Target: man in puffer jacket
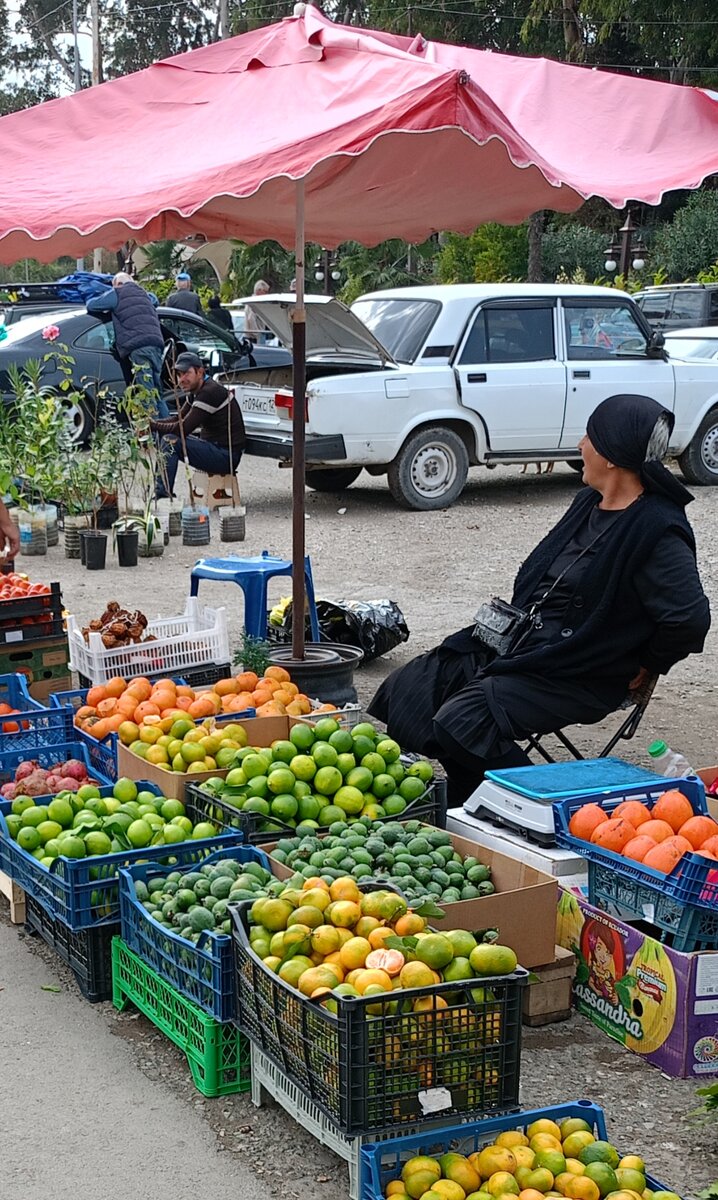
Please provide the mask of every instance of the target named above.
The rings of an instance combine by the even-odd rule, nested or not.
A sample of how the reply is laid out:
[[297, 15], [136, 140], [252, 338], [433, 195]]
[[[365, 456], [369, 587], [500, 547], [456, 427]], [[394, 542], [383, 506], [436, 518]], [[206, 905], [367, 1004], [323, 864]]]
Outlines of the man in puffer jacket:
[[114, 277], [112, 287], [100, 295], [89, 299], [85, 305], [90, 314], [110, 313], [113, 321], [116, 349], [123, 364], [129, 363], [136, 368], [133, 380], [157, 395], [155, 415], [160, 418], [169, 417], [169, 409], [163, 398], [161, 374], [164, 339], [155, 307], [147, 292], [125, 272], [118, 272]]

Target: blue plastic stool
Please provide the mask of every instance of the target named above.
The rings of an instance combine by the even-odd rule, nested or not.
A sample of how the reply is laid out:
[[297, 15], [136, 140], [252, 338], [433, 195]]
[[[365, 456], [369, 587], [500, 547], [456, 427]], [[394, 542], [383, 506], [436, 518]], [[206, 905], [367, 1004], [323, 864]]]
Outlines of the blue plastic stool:
[[[198, 560], [191, 572], [191, 596], [197, 596], [200, 579], [233, 582], [243, 589], [245, 603], [245, 630], [248, 635], [264, 639], [267, 633], [267, 581], [274, 576], [292, 576], [292, 562], [272, 555], [266, 549], [260, 556], [246, 557], [207, 558]], [[310, 557], [305, 556], [305, 585], [312, 638], [313, 642], [319, 642], [320, 638]]]

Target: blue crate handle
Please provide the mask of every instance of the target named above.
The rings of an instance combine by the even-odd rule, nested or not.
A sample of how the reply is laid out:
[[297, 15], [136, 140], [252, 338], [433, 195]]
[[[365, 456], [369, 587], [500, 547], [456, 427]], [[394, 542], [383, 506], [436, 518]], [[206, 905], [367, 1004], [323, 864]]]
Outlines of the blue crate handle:
[[0, 675], [0, 698], [15, 708], [25, 710], [43, 710], [45, 706], [32, 697], [28, 689], [27, 679], [24, 674], [18, 672]]
[[[389, 1139], [376, 1143], [365, 1143], [360, 1147], [361, 1200], [384, 1200], [384, 1187], [387, 1181], [382, 1174], [382, 1159], [390, 1155], [394, 1157], [393, 1166], [384, 1169], [398, 1170], [401, 1164], [400, 1155], [405, 1154], [407, 1158], [423, 1151], [436, 1154], [440, 1147], [442, 1152], [448, 1152], [454, 1142], [474, 1138], [476, 1146], [486, 1143], [487, 1137], [500, 1132], [527, 1126], [537, 1120], [546, 1118], [557, 1121], [570, 1118], [581, 1118], [591, 1124], [600, 1140], [607, 1140], [605, 1114], [601, 1107], [587, 1100], [579, 1100], [551, 1107], [526, 1110], [498, 1117], [441, 1128], [429, 1129], [422, 1133]], [[670, 1190], [656, 1180], [647, 1175], [647, 1186], [654, 1190]]]

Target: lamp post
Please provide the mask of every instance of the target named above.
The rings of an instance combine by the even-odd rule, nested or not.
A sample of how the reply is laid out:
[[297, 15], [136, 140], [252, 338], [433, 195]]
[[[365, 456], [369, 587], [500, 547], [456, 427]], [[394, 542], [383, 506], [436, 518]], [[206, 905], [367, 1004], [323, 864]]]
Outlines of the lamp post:
[[338, 284], [341, 279], [341, 272], [335, 252], [331, 252], [326, 249], [322, 249], [321, 254], [314, 267], [314, 277], [317, 282], [323, 284], [323, 294], [330, 296], [335, 295]]
[[618, 268], [619, 274], [627, 280], [631, 267], [635, 272], [644, 269], [647, 249], [641, 238], [629, 212], [616, 237], [606, 251], [605, 269], [613, 274]]

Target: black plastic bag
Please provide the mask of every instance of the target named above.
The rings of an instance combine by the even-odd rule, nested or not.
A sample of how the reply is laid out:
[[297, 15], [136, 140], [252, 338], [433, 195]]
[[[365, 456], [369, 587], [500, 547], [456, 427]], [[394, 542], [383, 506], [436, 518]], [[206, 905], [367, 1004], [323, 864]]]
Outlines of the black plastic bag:
[[[387, 599], [371, 601], [361, 601], [317, 599], [316, 603], [321, 641], [358, 647], [363, 651], [365, 662], [382, 655], [409, 639], [409, 630], [401, 611], [395, 602]], [[283, 641], [291, 639], [292, 615], [292, 606], [290, 602], [285, 610], [281, 626], [269, 626], [272, 639]], [[311, 637], [308, 618], [306, 624], [306, 636]]]

